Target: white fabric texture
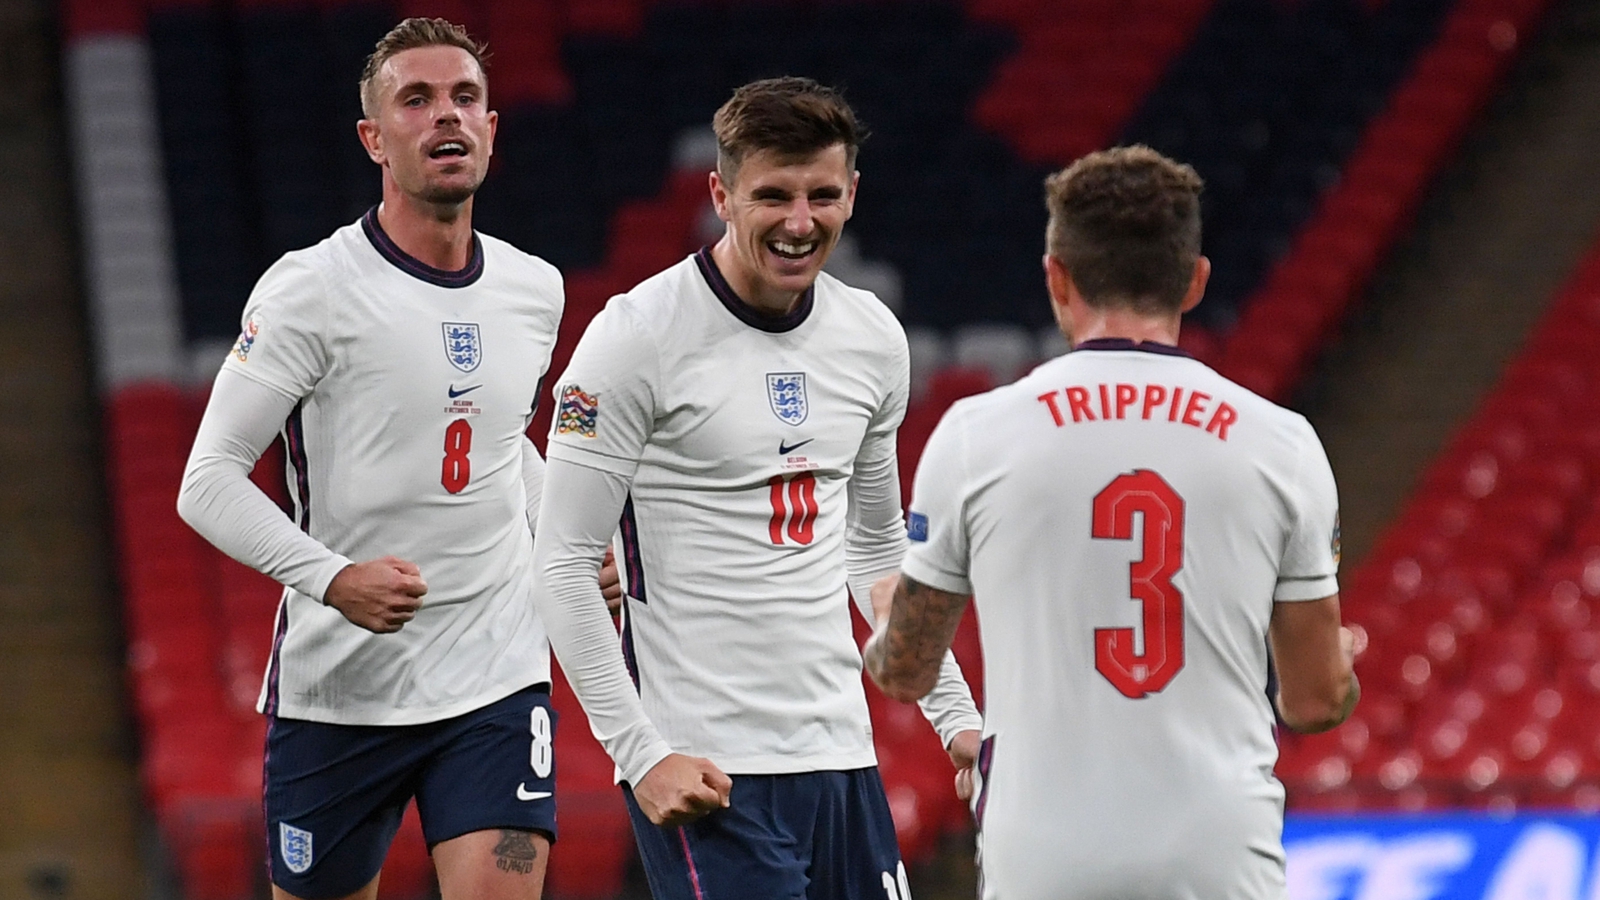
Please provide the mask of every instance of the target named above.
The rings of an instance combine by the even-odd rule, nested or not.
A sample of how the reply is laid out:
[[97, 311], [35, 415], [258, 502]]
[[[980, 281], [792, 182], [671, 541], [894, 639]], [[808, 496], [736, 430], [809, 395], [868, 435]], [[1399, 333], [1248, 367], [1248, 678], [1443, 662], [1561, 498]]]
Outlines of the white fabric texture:
[[980, 796], [984, 897], [1013, 899], [1124, 896], [1284, 898], [1281, 838], [1283, 790], [1271, 772], [1277, 755], [1267, 691], [1267, 630], [1275, 601], [1309, 600], [1336, 594], [1337, 499], [1332, 474], [1316, 435], [1303, 417], [1269, 403], [1174, 350], [1130, 345], [1078, 350], [1042, 365], [1016, 384], [955, 403], [928, 441], [916, 476], [906, 576], [945, 592], [975, 594], [985, 665], [987, 771]]
[[[263, 680], [260, 708], [283, 717], [356, 725], [413, 725], [461, 715], [549, 677], [548, 643], [532, 608], [532, 533], [541, 465], [526, 435], [557, 332], [563, 302], [560, 276], [552, 266], [488, 236], [475, 235], [473, 262], [462, 274], [433, 270], [395, 248], [371, 214], [311, 248], [286, 254], [262, 276], [245, 307], [241, 337], [226, 358], [179, 503], [187, 520], [226, 552], [286, 583], [271, 661]], [[358, 627], [321, 601], [328, 584], [344, 563], [394, 556], [417, 564], [429, 589], [415, 618], [396, 633], [379, 635]], [[241, 480], [271, 428], [283, 427], [297, 539], [285, 532], [280, 514]], [[253, 421], [223, 408], [242, 395], [251, 398]], [[279, 395], [276, 404], [260, 400], [262, 390]]]
[[[667, 270], [612, 301], [591, 323], [553, 392], [558, 407], [548, 450], [547, 496], [537, 530], [536, 567], [549, 584], [536, 592], [559, 658], [600, 737], [628, 780], [635, 780], [668, 749], [709, 758], [730, 774], [765, 774], [857, 768], [875, 764], [858, 652], [852, 634], [846, 581], [864, 590], [874, 576], [895, 571], [904, 548], [893, 447], [908, 388], [906, 344], [897, 322], [872, 296], [822, 274], [810, 302], [785, 320], [764, 322], [742, 307], [703, 253]], [[625, 586], [623, 650], [639, 684], [635, 694], [599, 626], [600, 600], [590, 572], [613, 529]], [[963, 683], [936, 698], [941, 729], [979, 722]]]

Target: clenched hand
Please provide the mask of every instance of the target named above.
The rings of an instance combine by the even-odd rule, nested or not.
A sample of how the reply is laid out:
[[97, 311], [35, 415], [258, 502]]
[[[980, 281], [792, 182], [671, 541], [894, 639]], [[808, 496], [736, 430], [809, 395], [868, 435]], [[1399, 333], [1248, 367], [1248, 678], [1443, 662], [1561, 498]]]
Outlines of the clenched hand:
[[329, 585], [323, 602], [337, 609], [353, 624], [376, 633], [395, 633], [414, 617], [428, 588], [414, 563], [391, 556], [347, 566], [338, 573]]
[[732, 784], [731, 779], [710, 760], [674, 753], [664, 758], [648, 771], [633, 789], [635, 799], [651, 822], [658, 825], [675, 826], [689, 823], [717, 809], [728, 807]]

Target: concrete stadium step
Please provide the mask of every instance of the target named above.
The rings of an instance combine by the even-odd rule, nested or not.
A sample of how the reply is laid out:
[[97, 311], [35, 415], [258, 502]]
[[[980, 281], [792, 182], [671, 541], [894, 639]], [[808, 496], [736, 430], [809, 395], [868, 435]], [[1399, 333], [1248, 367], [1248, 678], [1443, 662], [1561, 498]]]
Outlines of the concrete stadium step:
[[125, 898], [150, 896], [137, 846], [139, 804], [134, 751], [123, 698], [120, 622], [110, 586], [96, 405], [88, 366], [84, 314], [75, 270], [74, 231], [55, 33], [56, 4], [43, 0], [0, 0], [0, 32], [10, 89], [0, 96], [0, 165], [9, 176], [0, 183], [0, 206], [8, 213], [0, 223], [0, 397], [5, 413], [0, 431], [0, 662], [0, 885], [0, 898]]

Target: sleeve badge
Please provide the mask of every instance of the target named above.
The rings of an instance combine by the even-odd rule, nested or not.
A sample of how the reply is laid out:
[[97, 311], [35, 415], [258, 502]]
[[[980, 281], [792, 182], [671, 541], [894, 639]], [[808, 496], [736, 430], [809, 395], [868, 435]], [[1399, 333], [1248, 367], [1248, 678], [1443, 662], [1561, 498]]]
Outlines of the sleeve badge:
[[595, 438], [598, 415], [598, 397], [586, 393], [578, 385], [565, 385], [561, 392], [556, 418], [556, 434], [575, 434], [588, 438]]
[[245, 321], [243, 329], [231, 351], [232, 355], [240, 362], [246, 362], [260, 329], [256, 314], [252, 313], [250, 317]]

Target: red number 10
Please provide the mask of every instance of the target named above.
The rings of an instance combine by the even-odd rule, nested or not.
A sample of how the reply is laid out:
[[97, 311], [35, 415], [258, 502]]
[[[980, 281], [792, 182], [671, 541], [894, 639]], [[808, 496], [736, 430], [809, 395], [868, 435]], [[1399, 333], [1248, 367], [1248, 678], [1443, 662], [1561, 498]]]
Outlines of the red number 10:
[[1143, 653], [1135, 653], [1133, 628], [1095, 628], [1096, 669], [1123, 695], [1137, 700], [1165, 688], [1184, 665], [1184, 631], [1183, 596], [1170, 580], [1182, 565], [1184, 503], [1175, 490], [1151, 470], [1138, 470], [1117, 477], [1093, 499], [1092, 534], [1094, 538], [1124, 540], [1133, 539], [1133, 513], [1142, 513], [1142, 557], [1129, 565], [1130, 598], [1142, 603], [1144, 644]]
[[786, 482], [782, 475], [776, 475], [769, 479], [770, 499], [773, 514], [769, 524], [769, 536], [772, 544], [781, 545], [785, 543], [785, 535], [795, 543], [808, 546], [814, 539], [814, 526], [819, 510], [816, 499], [816, 480], [813, 472], [805, 472], [796, 475]]

